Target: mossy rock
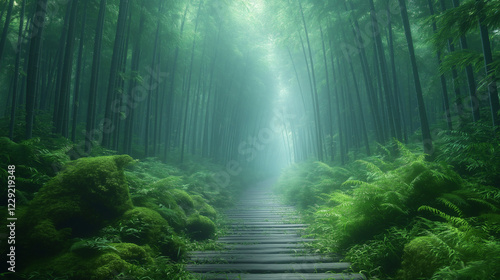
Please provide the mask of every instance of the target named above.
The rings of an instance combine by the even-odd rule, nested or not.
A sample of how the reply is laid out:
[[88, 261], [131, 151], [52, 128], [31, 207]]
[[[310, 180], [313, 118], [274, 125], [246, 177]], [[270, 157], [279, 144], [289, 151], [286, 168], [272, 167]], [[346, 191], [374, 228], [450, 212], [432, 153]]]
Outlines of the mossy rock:
[[216, 227], [213, 221], [206, 217], [198, 214], [194, 214], [188, 218], [186, 227], [189, 235], [192, 239], [197, 240], [202, 240], [209, 239], [214, 237], [216, 232]]
[[[122, 167], [133, 159], [124, 154], [123, 156], [111, 156], [91, 158], [82, 158], [73, 162], [64, 170], [42, 187], [28, 207], [25, 217], [20, 225], [24, 232], [36, 231], [30, 234], [35, 236], [38, 228], [43, 233], [51, 223], [54, 230], [71, 229], [73, 237], [89, 235], [106, 224], [122, 215], [127, 210], [132, 207], [127, 185], [125, 181]], [[28, 239], [28, 247], [37, 246], [37, 241]], [[54, 246], [59, 247], [57, 239], [53, 239]], [[51, 241], [46, 240], [48, 246]]]
[[432, 236], [422, 236], [414, 239], [405, 245], [401, 270], [398, 272], [399, 278], [404, 280], [425, 279], [431, 278], [433, 275], [440, 267], [448, 265], [450, 262], [447, 245], [436, 237]]
[[71, 235], [71, 228], [56, 229], [52, 221], [48, 219], [44, 219], [38, 223], [31, 229], [30, 228], [28, 237], [32, 246], [36, 246], [29, 249], [36, 249], [33, 253], [40, 254], [47, 254], [51, 252], [56, 252], [64, 248], [68, 244], [68, 239]]
[[169, 225], [173, 227], [175, 231], [179, 233], [185, 229], [187, 217], [183, 210], [179, 208], [173, 209], [163, 207], [161, 208], [154, 209], [168, 222]]
[[85, 257], [90, 257], [98, 255], [104, 252], [119, 252], [116, 248], [110, 245], [109, 241], [97, 238], [95, 239], [82, 239], [73, 243], [70, 248], [70, 252], [72, 252], [80, 256]]
[[[83, 280], [105, 280], [114, 279], [121, 274], [126, 274], [131, 271], [140, 271], [139, 266], [129, 262], [135, 262], [134, 258], [128, 262], [120, 256], [127, 257], [131, 247], [136, 252], [129, 255], [141, 259], [142, 257], [140, 250], [136, 246], [131, 246], [125, 243], [122, 247], [120, 252], [105, 252], [93, 257], [83, 257], [71, 252], [65, 253], [52, 258], [35, 263], [24, 272], [25, 275], [32, 275], [36, 274], [48, 277], [54, 277], [52, 279], [59, 277], [62, 279]], [[146, 260], [149, 264], [150, 259]]]
[[142, 245], [149, 244], [155, 244], [159, 242], [163, 234], [168, 234], [171, 230], [167, 221], [157, 212], [151, 209], [140, 207], [135, 207], [125, 213], [119, 221], [117, 226], [121, 228], [120, 234], [123, 241]]
[[152, 258], [146, 249], [142, 246], [132, 243], [110, 243], [109, 246], [116, 248], [118, 256], [124, 260], [130, 263], [137, 264], [148, 264], [153, 262]]
[[191, 214], [194, 208], [194, 202], [190, 195], [186, 192], [182, 190], [178, 189], [173, 189], [168, 192], [173, 196], [173, 197], [177, 204], [178, 205], [183, 209], [186, 214]]
[[209, 217], [211, 220], [215, 221], [217, 216], [217, 212], [212, 206], [208, 204], [204, 198], [200, 195], [193, 195], [191, 196], [194, 202], [194, 206], [195, 210], [197, 210], [199, 214]]

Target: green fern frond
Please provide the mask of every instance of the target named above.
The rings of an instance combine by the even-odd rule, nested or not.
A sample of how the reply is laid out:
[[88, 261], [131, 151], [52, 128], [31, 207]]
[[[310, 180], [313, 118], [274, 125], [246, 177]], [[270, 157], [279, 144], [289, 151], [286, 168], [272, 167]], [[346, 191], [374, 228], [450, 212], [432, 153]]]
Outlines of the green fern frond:
[[392, 154], [388, 148], [381, 144], [377, 142], [377, 146], [386, 153], [387, 156], [391, 156], [391, 154]]
[[424, 161], [425, 159], [425, 154], [420, 153], [420, 154], [415, 153], [410, 150], [406, 145], [395, 139], [394, 140], [398, 148], [398, 150], [401, 156], [400, 157], [404, 162], [408, 163], [414, 161]]
[[459, 207], [447, 199], [443, 197], [438, 197], [437, 200], [447, 207], [451, 209], [460, 217], [462, 217], [463, 214]]
[[381, 175], [385, 173], [378, 167], [378, 166], [371, 162], [363, 160], [357, 160], [356, 162], [360, 163], [365, 166], [368, 170], [369, 171], [376, 174]]
[[493, 204], [483, 199], [475, 198], [469, 198], [466, 200], [473, 201], [480, 204], [485, 206], [491, 210], [493, 211], [497, 211], [500, 209]]
[[367, 184], [366, 182], [359, 180], [348, 180], [341, 184], [342, 187], [349, 186], [356, 186], [360, 185]]
[[402, 209], [402, 208], [395, 204], [391, 203], [382, 203], [381, 206], [387, 209], [392, 209], [403, 214], [408, 214], [408, 211]]
[[467, 230], [471, 228], [470, 224], [464, 219], [463, 219], [459, 217], [451, 216], [433, 207], [425, 205], [423, 205], [418, 208], [418, 211], [427, 211], [435, 215], [444, 219], [448, 222], [454, 225], [454, 226], [463, 227]]

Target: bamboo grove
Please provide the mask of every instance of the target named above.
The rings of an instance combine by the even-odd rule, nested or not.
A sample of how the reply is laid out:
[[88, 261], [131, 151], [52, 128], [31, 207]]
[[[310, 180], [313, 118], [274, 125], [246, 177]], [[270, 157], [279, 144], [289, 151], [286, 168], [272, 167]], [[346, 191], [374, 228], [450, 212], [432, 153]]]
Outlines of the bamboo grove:
[[77, 144], [77, 154], [84, 155], [97, 145], [137, 157], [174, 158], [182, 162], [187, 153], [225, 163], [235, 159], [248, 163], [266, 147], [274, 147], [262, 159], [269, 162], [275, 157], [284, 162], [302, 161], [312, 156], [321, 161], [349, 162], [359, 154], [371, 155], [377, 143], [384, 144], [394, 138], [402, 142], [418, 141], [428, 155], [434, 154], [433, 141], [444, 131], [461, 128], [479, 122], [489, 123], [492, 128], [498, 127], [500, 109], [497, 90], [499, 29], [499, 1], [471, 0], [430, 0], [426, 1], [382, 0], [357, 1], [337, 0], [322, 1], [306, 0], [184, 0], [170, 1], [120, 0], [37, 0], [0, 0], [2, 32], [0, 43], [0, 96], [5, 133], [16, 141], [48, 133], [62, 135]]

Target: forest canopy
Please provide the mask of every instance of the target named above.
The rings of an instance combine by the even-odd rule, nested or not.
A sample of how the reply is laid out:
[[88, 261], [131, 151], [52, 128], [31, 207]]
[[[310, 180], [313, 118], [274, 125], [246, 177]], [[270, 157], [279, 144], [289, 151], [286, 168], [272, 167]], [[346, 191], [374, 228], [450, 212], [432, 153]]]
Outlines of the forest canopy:
[[[104, 0], [100, 1], [35, 1], [1, 0], [3, 29], [0, 44], [1, 81], [4, 86], [0, 92], [5, 135], [17, 141], [50, 132], [66, 137], [79, 144], [78, 154], [85, 155], [96, 145], [141, 157], [154, 156], [165, 159], [174, 153], [181, 162], [186, 153], [212, 158], [221, 162], [232, 160], [248, 162], [258, 153], [270, 166], [303, 160], [312, 156], [320, 160], [348, 162], [357, 151], [370, 155], [376, 142], [384, 144], [393, 139], [405, 142], [419, 134], [426, 154], [432, 155], [435, 151], [432, 143], [443, 130], [461, 129], [478, 121], [498, 126], [498, 94], [496, 84], [498, 68], [498, 1], [376, 1], [263, 1], [259, 0], [163, 1]], [[275, 147], [276, 156], [260, 153], [261, 146]]]

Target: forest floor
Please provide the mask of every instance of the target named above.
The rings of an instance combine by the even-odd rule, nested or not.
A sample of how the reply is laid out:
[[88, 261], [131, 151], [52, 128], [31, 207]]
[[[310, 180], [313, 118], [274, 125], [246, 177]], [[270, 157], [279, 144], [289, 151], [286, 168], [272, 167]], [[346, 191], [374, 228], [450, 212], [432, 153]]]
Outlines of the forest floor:
[[351, 273], [350, 263], [340, 261], [340, 256], [335, 257], [315, 254], [310, 253], [304, 245], [313, 241], [313, 239], [303, 238], [304, 230], [308, 225], [300, 222], [300, 218], [296, 213], [294, 207], [285, 205], [273, 194], [271, 188], [275, 180], [267, 180], [256, 184], [243, 192], [236, 207], [230, 209], [225, 213], [227, 224], [227, 234], [216, 241], [224, 247], [219, 251], [196, 251], [191, 253], [190, 260], [187, 270], [200, 275], [202, 279], [292, 279], [310, 279], [314, 280], [327, 279], [365, 279], [363, 275]]

